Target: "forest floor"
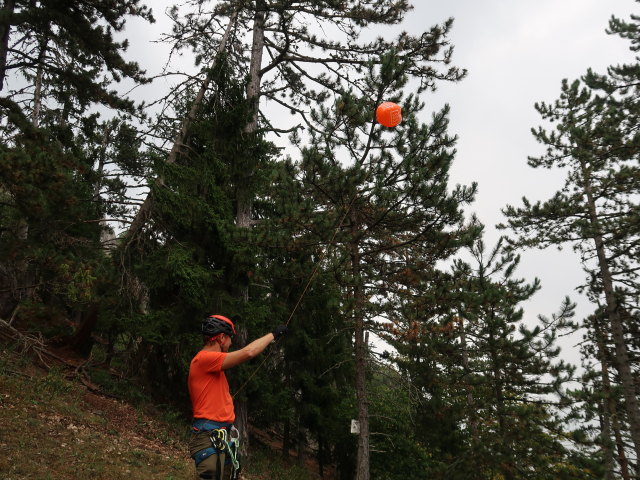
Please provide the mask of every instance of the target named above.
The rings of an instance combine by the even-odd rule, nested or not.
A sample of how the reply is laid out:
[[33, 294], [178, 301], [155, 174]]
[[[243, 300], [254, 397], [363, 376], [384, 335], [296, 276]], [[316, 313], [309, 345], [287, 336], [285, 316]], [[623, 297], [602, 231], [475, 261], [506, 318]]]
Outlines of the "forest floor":
[[[60, 351], [32, 352], [26, 353], [14, 343], [0, 343], [0, 480], [37, 479], [73, 480], [78, 479], [106, 480], [123, 479], [194, 480], [195, 470], [187, 449], [187, 430], [183, 419], [159, 411], [152, 403], [134, 405], [104, 393], [73, 369], [74, 358], [65, 357]], [[260, 438], [265, 432], [256, 432], [251, 460], [243, 474], [244, 480], [307, 480], [320, 477], [313, 473], [314, 464], [301, 468], [281, 459], [278, 442], [261, 443]]]

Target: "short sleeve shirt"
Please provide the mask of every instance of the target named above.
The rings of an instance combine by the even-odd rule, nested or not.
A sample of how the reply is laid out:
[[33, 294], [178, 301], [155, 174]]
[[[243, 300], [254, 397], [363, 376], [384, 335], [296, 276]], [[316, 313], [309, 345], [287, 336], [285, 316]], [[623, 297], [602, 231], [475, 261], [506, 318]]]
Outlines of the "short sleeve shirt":
[[225, 374], [222, 370], [222, 365], [227, 353], [221, 352], [200, 351], [192, 360], [189, 371], [188, 384], [194, 418], [204, 418], [218, 422], [231, 423], [235, 420], [233, 401], [230, 395], [228, 383]]

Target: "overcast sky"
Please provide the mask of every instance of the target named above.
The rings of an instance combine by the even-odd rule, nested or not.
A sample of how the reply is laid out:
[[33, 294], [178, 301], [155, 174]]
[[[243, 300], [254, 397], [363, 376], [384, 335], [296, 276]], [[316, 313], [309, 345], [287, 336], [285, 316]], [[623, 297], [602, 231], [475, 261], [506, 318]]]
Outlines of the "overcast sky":
[[[451, 16], [455, 18], [451, 41], [455, 48], [453, 62], [469, 71], [467, 78], [456, 84], [442, 85], [435, 94], [426, 93], [427, 115], [447, 102], [451, 107], [451, 132], [459, 135], [458, 152], [451, 174], [452, 183], [469, 184], [475, 180], [479, 186], [477, 200], [471, 208], [487, 226], [487, 245], [492, 246], [499, 235], [493, 226], [503, 220], [500, 210], [507, 204], [520, 204], [523, 194], [532, 200], [547, 199], [562, 183], [562, 173], [534, 170], [526, 165], [527, 155], [539, 155], [542, 149], [535, 141], [529, 130], [542, 122], [533, 106], [536, 101], [552, 102], [558, 97], [562, 78], [577, 79], [590, 67], [603, 73], [608, 65], [631, 59], [628, 43], [605, 32], [611, 14], [627, 19], [632, 12], [640, 13], [633, 0], [413, 0], [414, 9], [400, 28], [416, 35]], [[557, 310], [566, 294], [579, 302], [578, 314], [580, 318], [593, 310], [574, 290], [584, 277], [576, 256], [569, 249], [524, 252], [518, 276], [531, 280], [536, 276], [542, 281], [542, 289], [525, 307], [527, 318], [532, 321], [540, 314], [548, 316]], [[168, 24], [164, 17], [164, 5], [173, 3], [165, 0], [146, 1], [151, 6], [158, 21], [154, 26], [136, 30], [129, 54], [146, 68], [149, 74], [156, 74], [166, 60], [160, 46], [150, 44]], [[568, 343], [564, 348], [566, 357], [577, 363], [577, 354]], [[168, 85], [160, 81], [154, 85], [155, 94]]]
[[[453, 182], [466, 184], [477, 180], [479, 192], [473, 209], [487, 227], [487, 241], [492, 246], [499, 234], [492, 226], [504, 220], [500, 209], [507, 204], [520, 205], [523, 194], [532, 200], [547, 199], [562, 185], [563, 175], [559, 172], [530, 168], [526, 162], [528, 155], [538, 156], [543, 150], [530, 133], [530, 129], [541, 124], [540, 117], [533, 104], [539, 101], [553, 102], [560, 94], [561, 79], [578, 79], [589, 67], [603, 73], [608, 65], [632, 59], [628, 42], [605, 33], [612, 14], [627, 20], [632, 12], [639, 13], [634, 0], [487, 0], [480, 1], [468, 0], [436, 1], [414, 1], [415, 9], [408, 23], [416, 28], [448, 16], [456, 18], [451, 38], [455, 47], [454, 60], [469, 71], [468, 77], [460, 83], [441, 88], [434, 100], [435, 104], [447, 102], [451, 107], [451, 131], [459, 135], [458, 152], [451, 174]], [[562, 252], [552, 249], [524, 252], [518, 274], [527, 280], [538, 276], [543, 287], [525, 307], [526, 317], [532, 321], [539, 314], [549, 315], [557, 310], [566, 294], [578, 303], [578, 319], [588, 315], [594, 309], [574, 291], [584, 278], [577, 256], [566, 247]], [[566, 357], [578, 362], [577, 352], [568, 352], [572, 345], [564, 345]]]

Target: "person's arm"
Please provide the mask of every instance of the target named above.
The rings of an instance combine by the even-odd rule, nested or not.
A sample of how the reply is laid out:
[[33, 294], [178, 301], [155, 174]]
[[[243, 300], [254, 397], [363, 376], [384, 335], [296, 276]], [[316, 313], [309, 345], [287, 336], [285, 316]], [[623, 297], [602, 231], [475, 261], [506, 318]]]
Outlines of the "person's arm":
[[227, 353], [221, 367], [224, 370], [231, 368], [253, 358], [258, 355], [274, 340], [288, 331], [286, 326], [280, 325], [273, 332], [267, 334], [262, 337], [255, 340], [243, 348], [239, 350]]

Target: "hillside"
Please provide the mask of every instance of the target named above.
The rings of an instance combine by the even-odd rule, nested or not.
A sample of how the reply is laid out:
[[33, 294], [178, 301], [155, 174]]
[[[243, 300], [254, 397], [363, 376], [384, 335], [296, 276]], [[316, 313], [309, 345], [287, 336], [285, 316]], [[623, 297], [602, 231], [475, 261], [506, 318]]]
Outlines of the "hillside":
[[[0, 480], [37, 479], [69, 480], [90, 478], [94, 480], [137, 479], [178, 480], [193, 479], [195, 470], [187, 452], [187, 432], [185, 420], [175, 413], [160, 409], [149, 401], [132, 404], [101, 392], [74, 369], [72, 359], [63, 358], [57, 353], [38, 349], [24, 343], [3, 341], [0, 345], [0, 443], [3, 453], [0, 457]], [[288, 480], [313, 478], [311, 474], [299, 468], [283, 464], [280, 460], [273, 460], [264, 446], [256, 445], [255, 452], [245, 468], [244, 479], [251, 480], [264, 478]]]

